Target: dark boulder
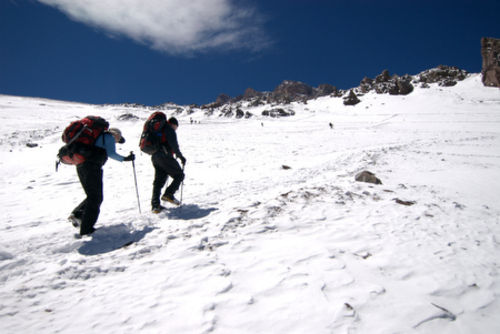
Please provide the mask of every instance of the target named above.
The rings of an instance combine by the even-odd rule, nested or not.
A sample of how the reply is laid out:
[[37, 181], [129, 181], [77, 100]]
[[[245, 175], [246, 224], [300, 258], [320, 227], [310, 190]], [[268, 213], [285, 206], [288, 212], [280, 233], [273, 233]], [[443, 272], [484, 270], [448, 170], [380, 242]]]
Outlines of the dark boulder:
[[381, 180], [376, 177], [372, 172], [366, 170], [356, 174], [355, 179], [355, 181], [361, 182], [365, 182], [375, 184], [382, 184]]
[[267, 116], [275, 118], [280, 117], [287, 117], [295, 115], [295, 113], [293, 110], [285, 111], [284, 109], [280, 108], [276, 108], [274, 109], [268, 110], [264, 110], [262, 113], [263, 116]]
[[402, 77], [397, 79], [396, 84], [397, 82], [398, 94], [401, 95], [407, 95], [411, 93], [414, 89], [414, 88], [411, 82], [412, 78], [408, 75], [406, 75]]
[[391, 77], [388, 70], [386, 69], [387, 70], [383, 70], [383, 72], [375, 78], [375, 82], [378, 83], [388, 82], [391, 78]]
[[351, 90], [348, 95], [349, 96], [344, 97], [343, 105], [351, 105], [353, 106], [361, 102], [354, 92], [355, 91]]
[[451, 81], [462, 81], [468, 76], [468, 72], [460, 69], [456, 67], [440, 65], [438, 67], [424, 71], [416, 76], [416, 81], [422, 83], [428, 83], [426, 84], [437, 83], [443, 85], [444, 82]]
[[384, 70], [383, 72], [374, 79], [366, 77], [361, 81], [359, 88], [360, 92], [365, 93], [369, 92], [373, 90], [379, 94], [406, 95], [412, 92], [414, 88], [411, 82], [413, 77], [407, 75], [400, 77], [397, 75], [393, 75], [391, 76], [388, 70]]
[[359, 88], [362, 93], [367, 93], [373, 89], [373, 86], [374, 80], [370, 78], [366, 77], [361, 81]]
[[239, 107], [236, 111], [236, 118], [242, 118], [246, 115], [245, 114]]
[[450, 79], [446, 79], [442, 81], [439, 84], [439, 86], [447, 87], [451, 87], [456, 85], [457, 83], [457, 81]]

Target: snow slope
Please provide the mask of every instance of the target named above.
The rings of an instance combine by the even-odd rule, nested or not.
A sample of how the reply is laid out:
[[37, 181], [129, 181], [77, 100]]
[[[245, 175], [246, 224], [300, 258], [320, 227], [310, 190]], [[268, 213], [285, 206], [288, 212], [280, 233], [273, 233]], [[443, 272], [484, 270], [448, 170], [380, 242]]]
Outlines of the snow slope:
[[[0, 202], [3, 210], [0, 228], [0, 333], [440, 333], [499, 333], [500, 325], [500, 90], [481, 86], [480, 75], [474, 75], [454, 87], [445, 88], [434, 85], [405, 96], [366, 94], [358, 106], [345, 107], [340, 98], [325, 97], [292, 106], [295, 117], [275, 119], [257, 117], [239, 120], [203, 116], [202, 112], [178, 115], [181, 124], [178, 133], [181, 149], [188, 160], [183, 194], [184, 205], [157, 216], [148, 211], [154, 171], [147, 155], [139, 154], [137, 145], [142, 125], [151, 110], [121, 106], [103, 106], [0, 95]], [[135, 150], [142, 215], [138, 211], [131, 163], [110, 161], [104, 166], [104, 200], [94, 236], [75, 240], [75, 229], [65, 219], [84, 196], [73, 167], [62, 166], [56, 174], [54, 163], [62, 129], [72, 120], [91, 114], [101, 115], [121, 129], [128, 142], [118, 148], [124, 155]], [[383, 185], [354, 182], [354, 175], [361, 170], [371, 170], [383, 181]], [[117, 117], [127, 112], [141, 119], [120, 122]], [[398, 204], [395, 199], [416, 202], [410, 206]], [[117, 248], [130, 240], [136, 241], [127, 247]], [[201, 122], [190, 125], [190, 117]], [[39, 144], [31, 149], [26, 143]]]

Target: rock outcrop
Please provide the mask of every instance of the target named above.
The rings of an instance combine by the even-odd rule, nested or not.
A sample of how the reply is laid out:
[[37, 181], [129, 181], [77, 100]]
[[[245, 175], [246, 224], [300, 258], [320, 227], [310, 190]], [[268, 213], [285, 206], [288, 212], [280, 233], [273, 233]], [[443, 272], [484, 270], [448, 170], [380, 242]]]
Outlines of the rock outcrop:
[[288, 104], [294, 102], [307, 102], [308, 100], [324, 96], [342, 97], [345, 92], [329, 84], [322, 84], [317, 87], [313, 87], [298, 81], [285, 80], [281, 83], [271, 92], [260, 92], [252, 88], [247, 88], [243, 95], [232, 98], [225, 94], [222, 94], [217, 97], [216, 101], [205, 105], [201, 106], [202, 109], [212, 109], [221, 107], [227, 104], [236, 103], [243, 101], [249, 102], [249, 105], [254, 107], [268, 103], [273, 104]]
[[252, 98], [259, 97], [263, 96], [262, 95], [262, 93], [255, 90], [256, 89], [251, 88], [247, 88], [244, 93], [243, 98], [243, 99], [248, 100]]
[[[456, 67], [441, 65], [435, 68], [425, 71], [413, 76], [407, 74], [402, 76], [395, 74], [391, 75], [387, 69], [373, 79], [366, 77], [362, 80], [359, 86], [348, 91], [338, 89], [334, 86], [329, 84], [322, 84], [317, 87], [313, 87], [298, 81], [285, 80], [281, 83], [271, 92], [260, 92], [252, 88], [247, 88], [243, 94], [233, 98], [225, 94], [219, 95], [214, 103], [203, 105], [201, 109], [209, 109], [208, 114], [212, 114], [215, 108], [222, 108], [223, 116], [230, 117], [235, 114], [232, 108], [226, 110], [226, 106], [233, 105], [237, 107], [246, 102], [248, 106], [254, 107], [267, 104], [284, 105], [296, 102], [301, 102], [305, 103], [309, 100], [324, 96], [343, 97], [345, 105], [355, 105], [361, 101], [358, 97], [372, 91], [378, 94], [407, 95], [413, 92], [415, 86], [419, 85], [423, 88], [428, 88], [430, 84], [436, 83], [442, 86], [455, 86], [457, 82], [465, 79], [469, 73]], [[261, 114], [273, 117], [290, 116], [288, 112], [274, 110], [266, 110]], [[250, 117], [240, 112], [236, 112], [236, 117]], [[494, 79], [496, 74], [487, 74]], [[493, 53], [493, 57], [498, 57], [498, 53]]]
[[414, 83], [421, 83], [423, 88], [428, 87], [428, 84], [437, 83], [441, 86], [447, 87], [456, 85], [458, 81], [462, 81], [468, 76], [468, 72], [459, 68], [450, 66], [440, 65], [438, 67], [424, 71], [417, 75], [414, 79]]
[[344, 92], [329, 84], [321, 84], [317, 87], [313, 87], [301, 82], [286, 80], [276, 87], [273, 92], [267, 94], [267, 102], [274, 103], [283, 103], [285, 104], [293, 102], [305, 102], [308, 100], [324, 96], [328, 96], [341, 97], [344, 93]]
[[381, 180], [375, 176], [376, 175], [371, 172], [366, 170], [359, 173], [355, 176], [355, 181], [361, 182], [365, 182], [375, 184], [382, 184]]
[[268, 100], [269, 102], [282, 103], [286, 104], [297, 101], [304, 101], [310, 99], [313, 95], [313, 88], [310, 86], [301, 82], [285, 80], [279, 85], [275, 89], [271, 94]]
[[344, 97], [343, 105], [349, 105], [353, 106], [361, 102], [352, 89], [346, 97]]
[[482, 38], [481, 41], [482, 68], [482, 81], [485, 86], [494, 87], [500, 87], [500, 39], [490, 38]]
[[274, 109], [268, 110], [264, 110], [262, 113], [263, 116], [269, 116], [274, 118], [281, 117], [286, 117], [295, 115], [295, 112], [292, 110], [285, 111], [284, 109], [280, 108], [276, 108]]
[[336, 87], [329, 84], [322, 84], [318, 86], [315, 93], [315, 97], [318, 97], [332, 95], [338, 94], [338, 90]]
[[407, 75], [401, 77], [397, 75], [390, 75], [388, 70], [384, 70], [383, 72], [374, 79], [366, 77], [362, 80], [360, 84], [359, 89], [362, 93], [366, 93], [374, 90], [376, 93], [381, 94], [402, 95], [406, 95], [412, 92], [414, 88], [412, 84], [411, 85], [412, 77]]
[[438, 67], [422, 72], [414, 76], [407, 75], [399, 76], [397, 74], [391, 75], [388, 70], [385, 70], [374, 79], [366, 77], [362, 80], [357, 90], [362, 93], [367, 93], [371, 91], [374, 91], [379, 94], [404, 95], [410, 94], [414, 89], [414, 85], [420, 84], [420, 87], [424, 88], [428, 88], [430, 84], [437, 83], [441, 86], [447, 87], [456, 85], [458, 81], [462, 81], [468, 76], [468, 72], [455, 67], [440, 65]]

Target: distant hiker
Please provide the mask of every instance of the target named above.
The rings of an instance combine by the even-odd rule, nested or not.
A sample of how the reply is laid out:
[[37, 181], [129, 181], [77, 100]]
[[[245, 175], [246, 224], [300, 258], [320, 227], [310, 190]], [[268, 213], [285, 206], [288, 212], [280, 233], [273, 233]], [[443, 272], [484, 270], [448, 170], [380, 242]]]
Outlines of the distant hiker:
[[333, 128], [334, 127], [332, 123], [330, 121], [329, 125], [332, 130]]
[[106, 125], [104, 129], [97, 137], [92, 145], [88, 145], [85, 149], [86, 151], [83, 155], [85, 158], [83, 162], [76, 164], [76, 167], [79, 179], [87, 197], [74, 209], [68, 218], [75, 227], [80, 227], [80, 235], [91, 235], [95, 230], [94, 226], [98, 218], [100, 211], [100, 207], [103, 200], [103, 175], [102, 166], [107, 162], [108, 157], [118, 161], [134, 161], [135, 157], [133, 153], [125, 157], [117, 153], [115, 149], [116, 142], [121, 144], [125, 142], [120, 130], [116, 128], [110, 128], [108, 131]]
[[153, 185], [151, 204], [153, 213], [160, 213], [164, 208], [160, 202], [160, 196], [163, 187], [167, 181], [168, 175], [174, 179], [166, 189], [161, 200], [169, 202], [175, 205], [180, 205], [180, 203], [174, 196], [184, 179], [184, 173], [176, 159], [173, 157], [179, 158], [184, 166], [187, 161], [180, 151], [177, 139], [176, 131], [179, 125], [177, 119], [172, 116], [167, 122], [164, 112], [158, 111], [150, 115], [144, 125], [139, 145], [142, 152], [152, 155], [152, 163], [155, 169], [155, 175]]

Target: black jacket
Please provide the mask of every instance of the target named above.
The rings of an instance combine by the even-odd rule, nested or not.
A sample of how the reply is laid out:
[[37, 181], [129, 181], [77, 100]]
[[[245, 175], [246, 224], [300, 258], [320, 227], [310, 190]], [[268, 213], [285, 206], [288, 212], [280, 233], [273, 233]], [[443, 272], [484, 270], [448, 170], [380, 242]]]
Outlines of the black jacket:
[[183, 157], [183, 156], [179, 148], [177, 137], [175, 130], [168, 124], [164, 127], [164, 131], [163, 129], [165, 135], [166, 141], [163, 145], [169, 154], [175, 154], [177, 158]]

